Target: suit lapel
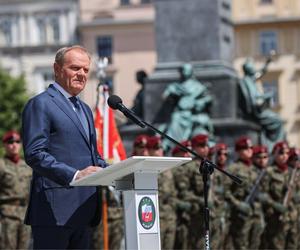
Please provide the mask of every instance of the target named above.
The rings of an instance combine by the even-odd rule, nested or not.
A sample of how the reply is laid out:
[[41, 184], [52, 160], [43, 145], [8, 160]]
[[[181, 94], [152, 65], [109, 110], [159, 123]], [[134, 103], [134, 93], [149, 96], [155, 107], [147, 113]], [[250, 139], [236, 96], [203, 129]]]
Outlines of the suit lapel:
[[[74, 111], [71, 106], [63, 95], [57, 90], [55, 88], [53, 85], [50, 85], [47, 91], [52, 98], [53, 102], [69, 117], [76, 126], [87, 143], [90, 147], [90, 144], [83, 127], [79, 119]], [[89, 117], [88, 120], [90, 120], [90, 119]], [[89, 125], [90, 123], [90, 121], [89, 121]]]

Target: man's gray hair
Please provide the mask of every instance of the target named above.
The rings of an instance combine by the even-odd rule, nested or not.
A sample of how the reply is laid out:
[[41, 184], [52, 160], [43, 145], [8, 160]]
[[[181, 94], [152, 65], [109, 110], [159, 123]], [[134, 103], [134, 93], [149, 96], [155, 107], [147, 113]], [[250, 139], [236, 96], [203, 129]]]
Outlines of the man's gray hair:
[[87, 49], [79, 45], [72, 45], [74, 46], [60, 48], [56, 53], [55, 60], [55, 62], [59, 65], [63, 65], [64, 61], [65, 54], [70, 51], [76, 49], [76, 50], [80, 50], [88, 55], [89, 59], [91, 59], [91, 56]]

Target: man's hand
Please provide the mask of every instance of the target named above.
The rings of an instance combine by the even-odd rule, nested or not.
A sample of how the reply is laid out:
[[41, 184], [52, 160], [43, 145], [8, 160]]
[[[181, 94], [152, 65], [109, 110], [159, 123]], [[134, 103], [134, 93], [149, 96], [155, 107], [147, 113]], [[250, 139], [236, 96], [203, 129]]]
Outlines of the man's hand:
[[85, 168], [84, 169], [79, 171], [75, 179], [76, 180], [78, 180], [86, 176], [99, 171], [103, 169], [101, 167], [93, 166], [89, 166]]

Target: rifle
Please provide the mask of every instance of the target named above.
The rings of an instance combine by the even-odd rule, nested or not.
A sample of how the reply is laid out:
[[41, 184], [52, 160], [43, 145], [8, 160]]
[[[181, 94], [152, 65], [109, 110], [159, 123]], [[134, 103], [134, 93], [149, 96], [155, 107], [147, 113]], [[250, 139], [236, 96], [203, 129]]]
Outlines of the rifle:
[[261, 181], [265, 175], [266, 173], [266, 169], [263, 169], [260, 173], [253, 186], [250, 192], [246, 198], [245, 201], [246, 203], [251, 204], [253, 203], [258, 191], [258, 188]]
[[293, 187], [294, 189], [294, 183], [296, 176], [297, 172], [297, 168], [295, 167], [292, 172], [291, 177], [289, 182], [287, 191], [284, 198], [283, 203], [283, 204], [286, 208], [288, 204], [292, 197]]

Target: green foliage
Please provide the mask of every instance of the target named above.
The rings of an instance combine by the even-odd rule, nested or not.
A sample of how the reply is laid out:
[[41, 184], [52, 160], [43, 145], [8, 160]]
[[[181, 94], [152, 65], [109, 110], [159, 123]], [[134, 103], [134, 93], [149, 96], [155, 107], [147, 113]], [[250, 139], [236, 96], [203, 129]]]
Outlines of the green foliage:
[[[19, 131], [20, 131], [21, 127], [21, 116], [24, 106], [28, 99], [26, 92], [26, 84], [23, 76], [17, 77], [16, 78], [11, 76], [2, 69], [0, 67], [0, 139], [6, 131], [13, 129]], [[0, 155], [3, 155], [2, 143], [1, 142]]]

